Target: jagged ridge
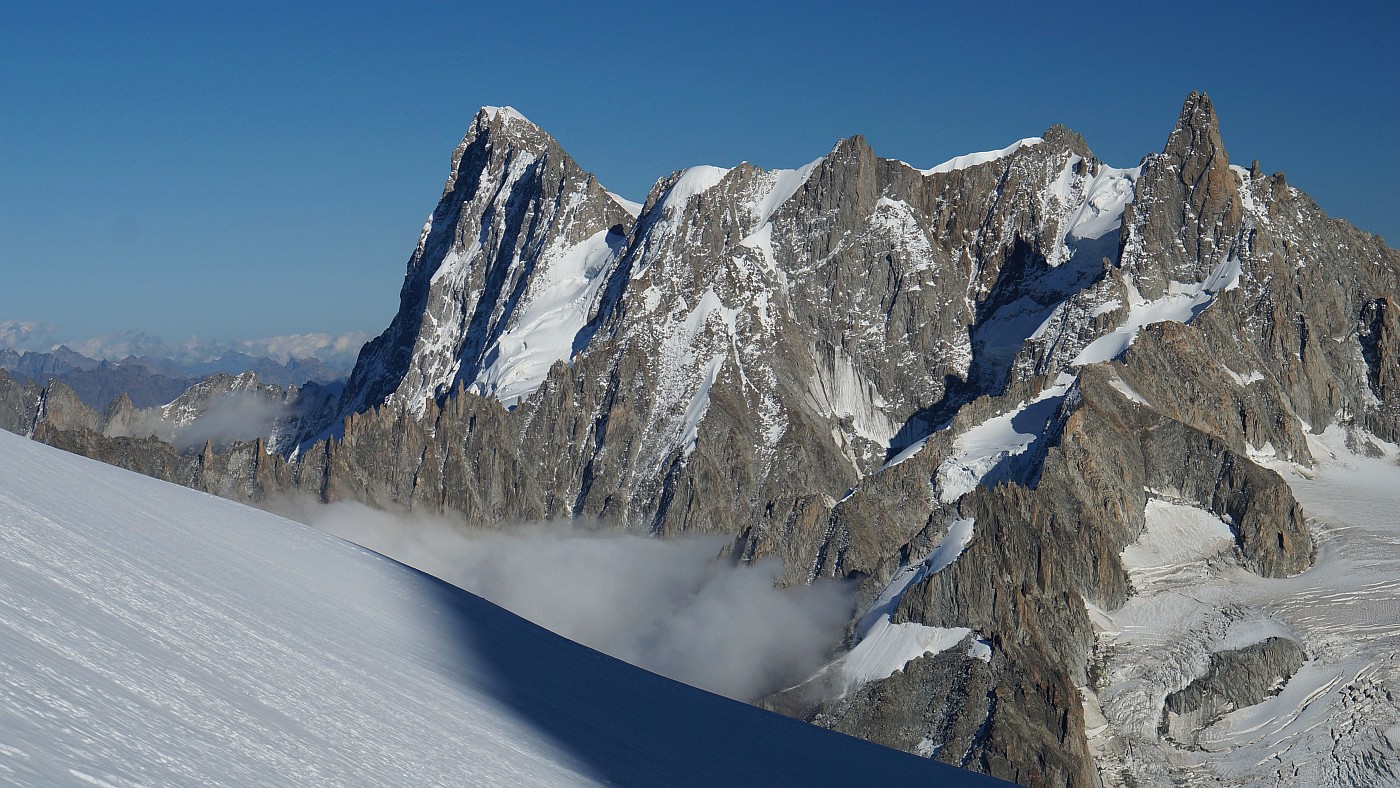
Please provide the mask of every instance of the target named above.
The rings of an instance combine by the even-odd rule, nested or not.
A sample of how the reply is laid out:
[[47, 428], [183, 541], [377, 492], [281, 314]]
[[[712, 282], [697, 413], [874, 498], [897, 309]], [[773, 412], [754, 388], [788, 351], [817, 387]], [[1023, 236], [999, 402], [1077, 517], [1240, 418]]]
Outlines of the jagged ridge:
[[[1094, 784], [1078, 688], [1086, 686], [1093, 635], [1083, 600], [1113, 608], [1130, 593], [1119, 552], [1142, 532], [1149, 490], [1164, 491], [1231, 520], [1241, 559], [1252, 571], [1279, 577], [1307, 567], [1313, 544], [1286, 483], [1253, 460], [1262, 451], [1309, 463], [1305, 432], [1339, 422], [1393, 439], [1400, 431], [1394, 372], [1400, 341], [1393, 327], [1400, 259], [1378, 239], [1327, 217], [1280, 176], [1230, 166], [1210, 100], [1192, 93], [1164, 149], [1131, 169], [1107, 168], [1075, 133], [1055, 127], [1034, 141], [925, 170], [879, 157], [857, 136], [801, 170], [691, 168], [657, 182], [636, 219], [537, 128], [509, 110], [482, 110], [453, 157], [452, 174], [412, 256], [394, 323], [364, 350], [342, 396], [317, 392], [275, 433], [290, 462], [255, 447], [171, 462], [186, 483], [249, 498], [295, 487], [322, 497], [455, 511], [474, 523], [587, 516], [665, 535], [694, 529], [733, 534], [736, 559], [783, 558], [790, 583], [836, 576], [860, 581], [862, 606], [852, 621], [966, 631], [970, 646], [908, 661], [903, 670], [836, 699], [815, 688], [771, 701], [796, 716], [1030, 784]], [[45, 412], [27, 411], [37, 436], [95, 454], [106, 451], [92, 420], [55, 418], [50, 390]], [[971, 521], [965, 544], [937, 571], [925, 564], [956, 523]], [[876, 630], [853, 627], [851, 646]]]

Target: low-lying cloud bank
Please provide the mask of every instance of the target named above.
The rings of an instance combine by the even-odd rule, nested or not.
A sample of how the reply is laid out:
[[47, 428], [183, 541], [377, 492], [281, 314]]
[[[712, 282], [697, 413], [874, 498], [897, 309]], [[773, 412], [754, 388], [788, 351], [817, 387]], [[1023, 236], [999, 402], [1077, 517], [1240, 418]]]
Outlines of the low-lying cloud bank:
[[171, 419], [163, 417], [159, 407], [142, 411], [134, 418], [124, 421], [115, 421], [107, 426], [105, 434], [112, 437], [132, 436], [137, 437], [154, 436], [172, 444], [176, 450], [182, 452], [203, 447], [207, 440], [220, 452], [236, 441], [251, 441], [269, 435], [277, 421], [291, 414], [291, 408], [280, 399], [271, 398], [257, 391], [233, 390], [217, 396], [208, 402], [203, 412], [191, 422], [178, 427]]
[[213, 362], [227, 354], [236, 352], [255, 357], [265, 357], [280, 363], [315, 358], [332, 367], [351, 368], [361, 347], [370, 338], [366, 332], [351, 332], [340, 334], [310, 332], [260, 338], [219, 340], [192, 336], [185, 340], [171, 341], [134, 329], [94, 337], [59, 339], [59, 326], [35, 321], [0, 320], [0, 348], [45, 352], [57, 350], [62, 344], [91, 359], [118, 361], [130, 356], [145, 357], [191, 366]]
[[353, 503], [320, 504], [303, 500], [283, 500], [271, 509], [405, 563], [481, 596], [562, 635], [640, 667], [738, 700], [752, 700], [804, 680], [825, 662], [830, 649], [840, 641], [853, 599], [848, 585], [830, 582], [786, 590], [772, 585], [782, 568], [775, 562], [737, 566], [714, 559], [727, 540], [697, 537], [668, 540], [554, 524], [529, 525], [499, 530], [470, 529], [445, 518], [388, 513]]
[[0, 320], [0, 348], [10, 348], [18, 351], [46, 349], [57, 328], [53, 325], [34, 321]]
[[68, 342], [70, 348], [91, 358], [117, 360], [132, 356], [142, 356], [171, 361], [178, 364], [194, 365], [212, 362], [230, 352], [238, 352], [257, 357], [266, 357], [283, 364], [295, 359], [317, 358], [328, 365], [348, 367], [353, 364], [359, 350], [368, 337], [363, 331], [336, 335], [316, 332], [251, 339], [211, 340], [192, 336], [183, 341], [171, 342], [144, 332], [133, 330]]

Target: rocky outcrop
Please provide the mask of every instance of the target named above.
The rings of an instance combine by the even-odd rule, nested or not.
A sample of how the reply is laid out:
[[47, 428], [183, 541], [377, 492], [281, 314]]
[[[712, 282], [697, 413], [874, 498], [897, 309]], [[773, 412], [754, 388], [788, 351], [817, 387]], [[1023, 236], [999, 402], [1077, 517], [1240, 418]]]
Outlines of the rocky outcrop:
[[1212, 653], [1207, 672], [1184, 688], [1167, 696], [1162, 714], [1161, 734], [1186, 744], [1194, 744], [1193, 734], [1209, 727], [1231, 711], [1257, 704], [1281, 691], [1284, 684], [1299, 670], [1307, 656], [1295, 641], [1281, 637], [1273, 637], [1240, 649]]

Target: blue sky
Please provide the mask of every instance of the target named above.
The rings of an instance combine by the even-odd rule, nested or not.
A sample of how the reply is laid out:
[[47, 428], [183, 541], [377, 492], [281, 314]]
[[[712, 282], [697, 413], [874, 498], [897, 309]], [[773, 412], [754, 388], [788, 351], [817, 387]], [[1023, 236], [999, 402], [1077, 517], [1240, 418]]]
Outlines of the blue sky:
[[1160, 149], [1189, 90], [1205, 89], [1215, 101], [1232, 161], [1282, 171], [1333, 215], [1400, 241], [1400, 55], [1400, 14], [1387, 4], [1293, 12], [1276, 3], [1155, 5], [1124, 3], [813, 3], [415, 3], [407, 10], [337, 4], [141, 4], [136, 11], [109, 4], [53, 3], [6, 9], [0, 32], [0, 275], [0, 319], [46, 323], [54, 340], [139, 330], [170, 339], [380, 331], [393, 314], [405, 261], [440, 192], [452, 150], [480, 104], [511, 104], [549, 131], [609, 188], [639, 201], [655, 179], [692, 164], [797, 166], [823, 153], [839, 138], [862, 133], [880, 155], [927, 166], [965, 152], [997, 148], [1060, 122], [1082, 133], [1100, 158], [1122, 167]]

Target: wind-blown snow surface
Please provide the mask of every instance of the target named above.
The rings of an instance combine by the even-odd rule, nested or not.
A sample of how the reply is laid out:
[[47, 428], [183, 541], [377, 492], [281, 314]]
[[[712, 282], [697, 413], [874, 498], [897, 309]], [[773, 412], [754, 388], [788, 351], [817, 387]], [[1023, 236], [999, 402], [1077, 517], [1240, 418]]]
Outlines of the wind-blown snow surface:
[[7, 433], [0, 433], [0, 784], [559, 785], [599, 783], [690, 785], [891, 781], [940, 785], [1001, 783], [744, 706], [636, 669], [553, 635], [485, 601], [367, 551], [282, 518], [58, 451]]
[[961, 155], [927, 169], [917, 170], [924, 175], [944, 174], [968, 168], [1007, 157], [1024, 147], [1041, 144], [1044, 140], [1039, 137], [1031, 137], [1018, 140], [1007, 147], [996, 151], [978, 152]]
[[[1385, 444], [1385, 458], [1366, 458], [1346, 451], [1344, 432], [1335, 427], [1309, 440], [1320, 465], [1313, 471], [1276, 463], [1307, 512], [1318, 547], [1316, 566], [1290, 579], [1266, 579], [1245, 571], [1235, 558], [1229, 526], [1205, 511], [1159, 499], [1148, 504], [1146, 534], [1122, 553], [1137, 594], [1116, 612], [1090, 609], [1106, 649], [1102, 694], [1085, 693], [1090, 742], [1108, 785], [1298, 785], [1321, 786], [1400, 784], [1400, 517], [1400, 449]], [[1163, 698], [1206, 672], [1211, 652], [1239, 649], [1277, 635], [1293, 638], [1309, 658], [1276, 696], [1230, 713], [1196, 734], [1193, 747], [1174, 747], [1158, 740]]]

